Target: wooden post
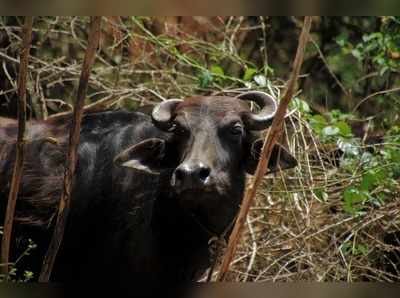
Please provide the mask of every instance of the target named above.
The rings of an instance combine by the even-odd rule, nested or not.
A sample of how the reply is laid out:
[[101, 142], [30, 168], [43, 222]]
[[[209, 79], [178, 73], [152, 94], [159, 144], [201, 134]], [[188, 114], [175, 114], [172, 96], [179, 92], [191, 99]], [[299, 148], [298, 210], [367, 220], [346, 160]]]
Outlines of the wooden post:
[[3, 236], [1, 246], [1, 255], [2, 273], [5, 274], [5, 280], [8, 281], [9, 265], [9, 254], [12, 230], [15, 211], [16, 202], [23, 170], [25, 139], [26, 117], [26, 88], [29, 54], [32, 38], [32, 33], [33, 17], [25, 17], [25, 20], [22, 32], [22, 44], [20, 56], [20, 61], [18, 79], [18, 132], [16, 146], [16, 156], [9, 195], [5, 217]]
[[225, 279], [231, 262], [235, 254], [236, 248], [248, 213], [255, 196], [257, 188], [260, 184], [267, 170], [267, 166], [270, 158], [273, 147], [281, 134], [287, 107], [296, 89], [297, 78], [298, 78], [303, 60], [304, 54], [304, 50], [309, 38], [309, 33], [311, 25], [312, 17], [306, 15], [304, 22], [294, 62], [293, 67], [287, 86], [286, 91], [279, 103], [276, 115], [269, 131], [264, 141], [258, 164], [252, 184], [248, 188], [244, 196], [237, 220], [230, 236], [228, 246], [221, 265], [217, 280], [222, 281]]
[[69, 141], [69, 145], [67, 159], [64, 176], [64, 186], [62, 195], [59, 204], [57, 220], [49, 247], [43, 262], [42, 270], [39, 277], [39, 282], [48, 282], [54, 265], [57, 254], [63, 238], [64, 232], [69, 211], [71, 194], [73, 181], [77, 158], [77, 152], [80, 136], [81, 121], [83, 113], [84, 101], [86, 96], [91, 66], [94, 61], [99, 42], [101, 23], [101, 17], [94, 17], [91, 19], [90, 30], [88, 40], [88, 44], [85, 55], [81, 73], [77, 95], [77, 100], [74, 107], [73, 119], [70, 130]]

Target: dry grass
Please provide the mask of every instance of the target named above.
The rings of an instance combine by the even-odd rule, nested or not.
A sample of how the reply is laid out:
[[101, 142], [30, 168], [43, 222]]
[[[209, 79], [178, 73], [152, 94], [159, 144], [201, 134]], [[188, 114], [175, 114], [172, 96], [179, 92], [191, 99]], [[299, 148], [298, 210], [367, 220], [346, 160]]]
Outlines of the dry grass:
[[[299, 162], [299, 166], [295, 169], [265, 178], [264, 188], [259, 192], [256, 203], [248, 216], [246, 231], [228, 280], [235, 281], [363, 281], [377, 281], [394, 282], [400, 280], [400, 275], [394, 258], [399, 257], [400, 248], [398, 240], [390, 239], [399, 228], [400, 220], [400, 201], [398, 197], [400, 190], [392, 194], [392, 199], [381, 206], [366, 204], [362, 215], [351, 215], [343, 210], [343, 190], [358, 181], [362, 171], [348, 173], [337, 166], [338, 161], [333, 155], [332, 151], [320, 149], [325, 147], [313, 134], [307, 122], [302, 119], [300, 113], [295, 113], [286, 123], [287, 134], [286, 141]], [[319, 190], [325, 190], [328, 196], [322, 199]]]

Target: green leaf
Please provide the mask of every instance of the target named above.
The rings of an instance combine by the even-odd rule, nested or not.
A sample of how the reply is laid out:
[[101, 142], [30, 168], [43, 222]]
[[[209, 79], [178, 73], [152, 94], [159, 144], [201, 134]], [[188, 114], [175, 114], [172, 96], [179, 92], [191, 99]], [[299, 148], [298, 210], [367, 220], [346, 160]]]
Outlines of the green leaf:
[[263, 75], [258, 75], [254, 76], [254, 81], [261, 87], [265, 87], [266, 85], [266, 77]]
[[354, 57], [361, 61], [363, 58], [363, 56], [360, 50], [356, 49], [353, 49], [351, 52]]
[[361, 203], [368, 199], [368, 197], [365, 192], [359, 190], [359, 189], [352, 187], [350, 187], [345, 190], [343, 194], [344, 202], [344, 210], [349, 213], [354, 214], [359, 212], [361, 207], [356, 204]]
[[224, 76], [224, 70], [218, 65], [212, 65], [210, 69], [211, 71], [211, 73], [219, 75]]
[[368, 248], [366, 245], [362, 244], [354, 244], [350, 241], [347, 241], [341, 245], [341, 250], [344, 255], [348, 255], [351, 254], [355, 256], [360, 255], [367, 255], [368, 253]]
[[357, 203], [362, 202], [367, 198], [364, 192], [362, 192], [358, 189], [353, 187], [349, 187], [351, 188], [347, 188], [344, 193], [344, 197], [345, 201], [352, 203]]
[[368, 247], [366, 245], [362, 244], [358, 244], [357, 246], [356, 244], [353, 250], [353, 254], [356, 255], [362, 255], [366, 256], [368, 253]]
[[360, 186], [362, 190], [363, 190], [367, 191], [371, 189], [374, 184], [375, 180], [374, 176], [370, 174], [366, 173], [368, 174], [363, 175]]
[[298, 109], [300, 112], [305, 113], [310, 113], [311, 111], [309, 106], [306, 101], [299, 99], [301, 98], [295, 97], [291, 102], [292, 106]]
[[363, 152], [361, 156], [360, 160], [363, 165], [368, 166], [372, 161], [373, 163], [374, 157], [370, 152]]
[[30, 280], [34, 277], [34, 273], [30, 271], [26, 271], [28, 270], [24, 271], [24, 282], [26, 282]]
[[338, 142], [338, 147], [343, 151], [345, 156], [350, 156], [348, 157], [356, 156], [360, 153], [358, 148], [356, 145], [349, 142], [341, 141], [343, 142]]
[[325, 190], [321, 189], [316, 189], [315, 188], [314, 193], [319, 200], [322, 201], [326, 202], [328, 198], [328, 195]]
[[333, 136], [338, 135], [340, 131], [338, 127], [334, 126], [326, 126], [328, 127], [324, 127], [321, 132], [323, 134], [321, 135], [328, 136]]
[[311, 127], [319, 134], [323, 128], [327, 125], [327, 121], [326, 120], [323, 116], [319, 115], [315, 115], [311, 117], [310, 122]]
[[363, 35], [362, 38], [364, 42], [368, 42], [372, 40], [373, 39], [382, 39], [383, 36], [382, 33], [378, 32], [373, 33], [368, 35]]
[[325, 118], [323, 116], [319, 115], [316, 115], [312, 117], [311, 122], [320, 123], [325, 125], [327, 123]]
[[361, 190], [365, 191], [369, 191], [370, 190], [384, 180], [385, 180], [385, 176], [383, 171], [381, 170], [368, 170], [362, 177], [362, 178], [360, 186]]
[[202, 88], [207, 88], [213, 80], [212, 74], [208, 71], [204, 71], [203, 73], [202, 71], [198, 77], [199, 81], [199, 86]]
[[348, 36], [347, 32], [344, 32], [342, 33], [336, 37], [336, 42], [339, 46], [343, 47], [347, 44], [348, 40]]
[[256, 73], [257, 73], [257, 70], [253, 68], [247, 68], [245, 71], [244, 75], [243, 76], [243, 80], [246, 81], [251, 81]]
[[340, 246], [340, 248], [341, 252], [345, 255], [348, 255], [351, 251], [351, 243], [347, 242], [346, 242], [344, 243]]
[[351, 127], [345, 122], [344, 121], [340, 121], [335, 124], [335, 125], [339, 130], [340, 135], [342, 135], [344, 137], [348, 137], [352, 135]]

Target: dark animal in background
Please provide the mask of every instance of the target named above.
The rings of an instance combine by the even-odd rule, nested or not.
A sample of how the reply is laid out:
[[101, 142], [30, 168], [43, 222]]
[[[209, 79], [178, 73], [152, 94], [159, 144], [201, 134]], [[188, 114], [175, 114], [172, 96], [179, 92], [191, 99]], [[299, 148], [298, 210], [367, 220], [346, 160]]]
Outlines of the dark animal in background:
[[[80, 281], [95, 280], [177, 282], [196, 280], [210, 266], [210, 254], [208, 244], [210, 238], [220, 235], [233, 221], [240, 205], [245, 185], [245, 174], [254, 172], [262, 143], [257, 132], [269, 127], [276, 112], [276, 102], [268, 95], [261, 92], [248, 92], [236, 98], [228, 97], [192, 97], [185, 100], [167, 100], [154, 107], [151, 117], [140, 112], [112, 111], [85, 115], [82, 123], [78, 162], [74, 182], [70, 214], [64, 238], [51, 279], [55, 281]], [[39, 246], [29, 262], [38, 272], [49, 241], [62, 188], [63, 172], [69, 123], [44, 122], [31, 122], [29, 126], [27, 151], [21, 188], [17, 204], [15, 233], [16, 237], [23, 234], [30, 235]], [[10, 139], [15, 138], [16, 125], [13, 121], [1, 119], [0, 123], [6, 123], [0, 130], [2, 141], [0, 148], [0, 204], [4, 213], [11, 177], [15, 146]], [[269, 167], [273, 172], [279, 166], [283, 169], [296, 166], [296, 160], [278, 144], [274, 149]], [[261, 112], [252, 113], [244, 100], [257, 102]], [[57, 138], [60, 144], [52, 142], [48, 137]]]

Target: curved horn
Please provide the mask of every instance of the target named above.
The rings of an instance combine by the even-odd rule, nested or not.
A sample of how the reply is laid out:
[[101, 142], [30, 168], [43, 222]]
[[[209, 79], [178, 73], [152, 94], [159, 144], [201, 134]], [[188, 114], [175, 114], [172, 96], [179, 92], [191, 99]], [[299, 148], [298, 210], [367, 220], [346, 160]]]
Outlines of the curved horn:
[[183, 100], [181, 99], [169, 99], [158, 104], [154, 107], [151, 115], [152, 117], [153, 122], [158, 128], [162, 130], [167, 131], [171, 128], [172, 122], [172, 115], [175, 109], [179, 103], [183, 102]]
[[249, 130], [261, 130], [265, 129], [270, 126], [275, 115], [277, 110], [277, 105], [275, 100], [271, 96], [266, 93], [259, 91], [251, 91], [242, 94], [236, 97], [237, 98], [243, 100], [250, 101], [254, 101], [261, 109], [260, 113], [255, 114], [250, 112], [243, 114], [243, 121], [245, 122], [246, 126]]

